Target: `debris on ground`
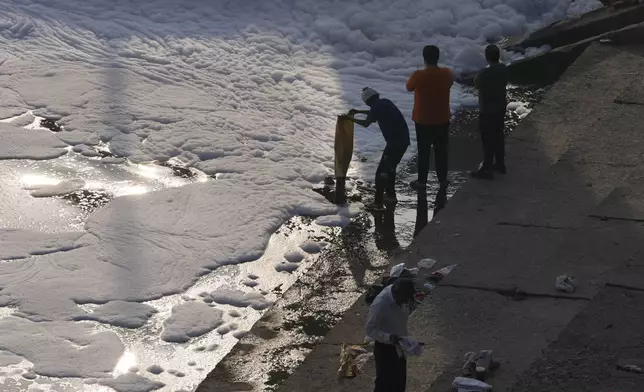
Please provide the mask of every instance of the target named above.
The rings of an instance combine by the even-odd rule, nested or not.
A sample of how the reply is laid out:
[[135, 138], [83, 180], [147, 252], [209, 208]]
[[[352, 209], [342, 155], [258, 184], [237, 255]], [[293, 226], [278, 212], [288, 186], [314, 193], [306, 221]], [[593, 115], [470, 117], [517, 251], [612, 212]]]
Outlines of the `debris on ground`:
[[452, 392], [492, 392], [492, 386], [482, 381], [477, 380], [472, 378], [462, 377], [456, 377], [452, 384]]
[[574, 292], [576, 288], [575, 279], [564, 274], [558, 277], [557, 277], [556, 281], [555, 288], [559, 291], [570, 293]]
[[444, 279], [450, 272], [458, 266], [458, 264], [453, 264], [448, 266], [447, 266], [440, 269], [432, 273], [428, 280], [434, 283], [438, 283]]
[[417, 263], [417, 267], [420, 269], [429, 269], [433, 268], [437, 261], [431, 258], [426, 258], [421, 260]]
[[484, 381], [489, 374], [500, 366], [499, 362], [494, 361], [492, 355], [492, 350], [481, 350], [477, 352], [469, 352], [465, 354], [463, 368], [462, 366], [461, 376], [471, 378], [475, 378], [480, 381]]
[[638, 366], [634, 365], [619, 365], [619, 364], [616, 366], [617, 370], [618, 370], [626, 372], [640, 374], [644, 374], [644, 369]]
[[341, 347], [340, 360], [341, 364], [338, 370], [338, 377], [339, 381], [349, 378], [355, 378], [362, 370], [365, 364], [373, 354], [368, 351], [361, 345], [350, 345], [343, 343]]

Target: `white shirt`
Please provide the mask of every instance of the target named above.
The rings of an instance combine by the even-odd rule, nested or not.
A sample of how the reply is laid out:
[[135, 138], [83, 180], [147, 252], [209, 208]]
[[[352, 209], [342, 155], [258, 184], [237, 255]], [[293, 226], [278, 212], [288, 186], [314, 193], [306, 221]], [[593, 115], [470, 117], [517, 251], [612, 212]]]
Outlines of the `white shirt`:
[[390, 335], [396, 335], [402, 338], [408, 336], [408, 321], [410, 313], [410, 307], [407, 305], [399, 306], [395, 301], [391, 290], [393, 285], [389, 285], [382, 290], [375, 298], [370, 307], [369, 313], [365, 327], [367, 337], [382, 343], [390, 344]]

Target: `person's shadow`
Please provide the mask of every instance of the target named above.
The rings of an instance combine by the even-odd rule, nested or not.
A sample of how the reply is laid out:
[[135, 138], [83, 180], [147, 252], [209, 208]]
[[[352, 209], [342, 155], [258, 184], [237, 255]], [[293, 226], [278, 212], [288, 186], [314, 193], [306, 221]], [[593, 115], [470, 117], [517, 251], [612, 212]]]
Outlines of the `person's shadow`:
[[[416, 237], [427, 225], [429, 221], [429, 210], [428, 199], [426, 190], [419, 190], [417, 196], [417, 210], [415, 227], [414, 232], [414, 237]], [[440, 189], [435, 197], [433, 205], [433, 213], [432, 218], [436, 216], [445, 206], [447, 201], [447, 193], [445, 189]]]

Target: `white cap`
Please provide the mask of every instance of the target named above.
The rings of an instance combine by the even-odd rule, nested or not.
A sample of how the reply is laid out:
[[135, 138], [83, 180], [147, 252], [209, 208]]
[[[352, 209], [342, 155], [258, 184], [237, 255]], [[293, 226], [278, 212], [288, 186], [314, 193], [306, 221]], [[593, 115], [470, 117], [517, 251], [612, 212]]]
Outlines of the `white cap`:
[[362, 99], [365, 103], [374, 96], [375, 96], [380, 94], [374, 89], [369, 87], [365, 87], [362, 91]]
[[418, 268], [410, 268], [412, 269], [405, 268], [405, 263], [401, 263], [392, 267], [392, 268], [389, 275], [391, 277], [400, 277], [403, 271], [407, 271], [408, 272], [414, 276], [418, 274]]

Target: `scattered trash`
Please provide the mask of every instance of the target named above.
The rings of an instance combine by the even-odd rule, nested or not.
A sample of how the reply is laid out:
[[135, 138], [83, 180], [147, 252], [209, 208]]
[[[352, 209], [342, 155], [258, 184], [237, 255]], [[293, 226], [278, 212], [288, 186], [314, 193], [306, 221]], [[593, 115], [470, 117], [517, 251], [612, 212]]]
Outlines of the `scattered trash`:
[[461, 371], [461, 374], [463, 377], [474, 378], [476, 373], [476, 361], [477, 353], [473, 352], [469, 352], [465, 354], [464, 360], [464, 364]]
[[348, 378], [355, 378], [360, 373], [366, 362], [373, 354], [369, 353], [363, 346], [357, 345], [350, 345], [343, 343], [341, 349], [340, 360], [341, 364], [338, 370], [338, 379], [340, 380]]
[[428, 280], [432, 282], [437, 283], [441, 281], [446, 276], [455, 268], [459, 265], [458, 264], [454, 264], [442, 268], [432, 273]]
[[640, 374], [644, 374], [644, 369], [638, 366], [634, 365], [619, 365], [619, 364], [616, 366], [617, 370], [618, 370], [626, 372]]
[[492, 391], [492, 386], [482, 381], [477, 380], [472, 378], [460, 377], [456, 377], [452, 384], [452, 388], [453, 392], [488, 392]]
[[420, 260], [417, 265], [418, 268], [421, 269], [430, 269], [434, 267], [434, 265], [438, 262], [435, 260], [430, 258], [426, 258], [421, 260]]
[[573, 277], [570, 277], [564, 274], [558, 277], [557, 277], [556, 281], [555, 288], [559, 291], [570, 293], [572, 293], [575, 291], [576, 287], [575, 281]]
[[461, 374], [464, 377], [475, 378], [480, 381], [485, 381], [486, 376], [501, 365], [497, 362], [493, 361], [491, 350], [481, 350], [477, 352], [469, 352], [465, 354], [465, 359]]
[[430, 291], [434, 290], [436, 287], [436, 285], [428, 282], [429, 283], [425, 283], [423, 286], [424, 289], [429, 292]]

